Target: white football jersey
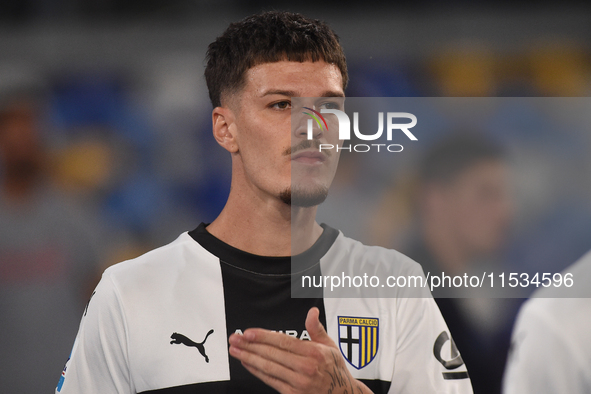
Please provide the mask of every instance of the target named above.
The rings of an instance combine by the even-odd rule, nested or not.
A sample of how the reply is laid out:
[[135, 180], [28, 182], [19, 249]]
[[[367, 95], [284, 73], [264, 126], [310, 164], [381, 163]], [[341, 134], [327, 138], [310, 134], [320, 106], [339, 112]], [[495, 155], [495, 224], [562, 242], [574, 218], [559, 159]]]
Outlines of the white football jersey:
[[[503, 393], [508, 394], [528, 394], [561, 393], [576, 394], [591, 393], [591, 291], [589, 285], [591, 278], [591, 251], [562, 274], [571, 273], [575, 285], [571, 293], [567, 287], [542, 289], [525, 303], [519, 313], [512, 336], [512, 343], [503, 383]], [[561, 298], [566, 295], [579, 298]]]
[[[112, 266], [106, 270], [85, 311], [74, 346], [56, 390], [59, 394], [82, 393], [256, 393], [275, 392], [244, 369], [239, 361], [228, 355], [228, 337], [253, 326], [274, 330], [305, 340], [310, 339], [304, 325], [308, 310], [315, 305], [321, 310], [320, 318], [328, 333], [339, 347], [352, 376], [360, 380], [376, 393], [472, 393], [469, 376], [433, 298], [328, 298], [324, 297], [292, 298], [292, 262], [290, 257], [268, 257], [252, 255], [229, 246], [211, 235], [202, 223], [197, 229], [183, 234], [173, 242], [135, 259]], [[341, 268], [360, 263], [370, 270], [372, 262], [391, 266], [393, 271], [424, 275], [419, 265], [396, 251], [365, 246], [324, 225], [324, 233], [311, 248], [298, 257], [305, 263], [304, 271], [316, 275], [333, 271], [336, 264]]]

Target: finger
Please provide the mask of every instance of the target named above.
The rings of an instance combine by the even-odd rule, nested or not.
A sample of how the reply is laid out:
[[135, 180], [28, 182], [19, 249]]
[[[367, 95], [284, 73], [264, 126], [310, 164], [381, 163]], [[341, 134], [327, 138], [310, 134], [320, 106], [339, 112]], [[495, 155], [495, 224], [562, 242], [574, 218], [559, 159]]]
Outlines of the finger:
[[317, 307], [312, 307], [308, 312], [307, 317], [305, 323], [306, 329], [308, 332], [312, 341], [315, 342], [321, 343], [328, 346], [335, 347], [337, 346], [332, 339], [328, 335], [324, 327], [319, 319], [320, 312]]
[[[259, 356], [270, 361], [280, 364], [287, 368], [297, 371], [302, 371], [309, 372], [310, 366], [308, 359], [301, 355], [270, 345], [247, 341], [240, 335], [231, 336], [229, 341], [230, 345], [230, 353], [237, 358], [242, 360], [239, 354], [242, 350]], [[311, 345], [311, 343], [307, 343], [307, 345]]]
[[310, 346], [310, 342], [306, 341], [281, 333], [258, 328], [250, 328], [245, 331], [241, 337], [240, 343], [254, 343], [263, 344], [275, 347], [285, 351], [303, 356], [309, 356], [314, 354], [314, 348]]
[[275, 379], [285, 382], [292, 382], [298, 380], [299, 373], [279, 363], [277, 363], [262, 356], [242, 349], [231, 347], [230, 350], [230, 355], [240, 360], [244, 364], [246, 364], [259, 371]]

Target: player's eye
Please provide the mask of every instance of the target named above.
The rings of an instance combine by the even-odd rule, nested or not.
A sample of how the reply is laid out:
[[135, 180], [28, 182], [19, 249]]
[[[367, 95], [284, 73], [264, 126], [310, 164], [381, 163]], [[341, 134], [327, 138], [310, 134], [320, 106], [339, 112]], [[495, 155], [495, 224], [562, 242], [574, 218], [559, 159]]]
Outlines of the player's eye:
[[271, 104], [271, 108], [281, 110], [286, 110], [291, 108], [291, 102], [289, 101], [284, 100], [282, 101], [276, 102]]
[[321, 109], [334, 109], [341, 110], [342, 105], [341, 104], [340, 102], [332, 101], [328, 102], [325, 102], [319, 105], [318, 107]]

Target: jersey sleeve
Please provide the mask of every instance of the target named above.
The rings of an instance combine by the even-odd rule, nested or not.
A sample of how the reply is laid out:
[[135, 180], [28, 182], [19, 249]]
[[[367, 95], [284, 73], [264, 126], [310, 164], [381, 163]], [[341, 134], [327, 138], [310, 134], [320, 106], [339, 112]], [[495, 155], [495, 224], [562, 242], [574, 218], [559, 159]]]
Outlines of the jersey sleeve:
[[135, 393], [131, 383], [127, 347], [126, 327], [124, 312], [117, 290], [107, 270], [103, 275], [84, 312], [76, 339], [70, 356], [63, 371], [56, 389], [56, 393], [63, 394], [86, 393], [84, 394]]
[[439, 309], [433, 298], [402, 298], [397, 300], [398, 317], [397, 322], [397, 355], [395, 361], [395, 366], [390, 393], [426, 393], [469, 394], [473, 393], [472, 387], [466, 367], [455, 345]]

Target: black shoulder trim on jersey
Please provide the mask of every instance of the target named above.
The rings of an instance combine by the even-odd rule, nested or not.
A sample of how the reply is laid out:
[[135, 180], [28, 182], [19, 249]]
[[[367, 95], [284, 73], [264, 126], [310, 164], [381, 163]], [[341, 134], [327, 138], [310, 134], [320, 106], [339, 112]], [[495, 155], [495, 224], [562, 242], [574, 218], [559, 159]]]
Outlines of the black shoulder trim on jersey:
[[[257, 381], [220, 381], [216, 382], [206, 382], [173, 387], [147, 391], [142, 392], [138, 394], [196, 394], [225, 393], [258, 394], [277, 393], [275, 390]], [[391, 382], [379, 380], [358, 379], [362, 382], [375, 394], [386, 394], [391, 386]]]
[[[292, 256], [278, 257], [261, 256], [245, 252], [227, 244], [215, 237], [206, 230], [206, 224], [202, 223], [196, 228], [188, 233], [191, 237], [211, 253], [219, 258], [223, 261], [234, 266], [254, 272], [267, 275], [289, 275], [293, 272], [291, 265], [292, 261]], [[324, 230], [319, 238], [310, 249], [300, 254], [293, 257], [294, 263], [298, 263], [298, 268], [305, 269], [318, 263], [321, 257], [324, 256], [333, 244], [338, 236], [339, 231], [325, 224], [321, 224]], [[300, 262], [305, 262], [302, 266]]]

